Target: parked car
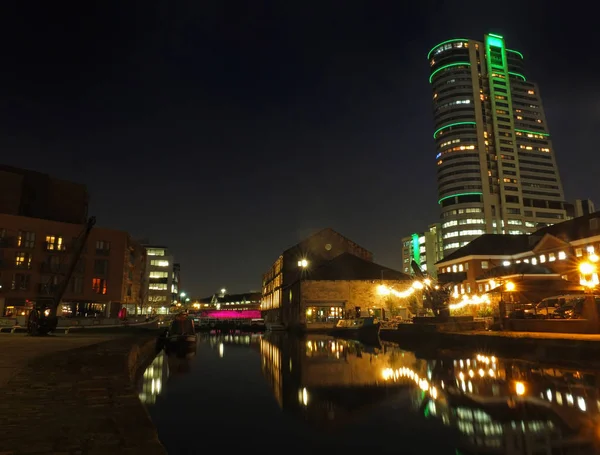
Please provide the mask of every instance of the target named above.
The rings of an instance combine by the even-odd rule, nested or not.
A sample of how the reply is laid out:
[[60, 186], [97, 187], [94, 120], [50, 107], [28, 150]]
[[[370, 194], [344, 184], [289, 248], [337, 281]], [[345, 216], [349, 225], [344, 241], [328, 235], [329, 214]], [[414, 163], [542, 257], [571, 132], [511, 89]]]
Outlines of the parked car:
[[[578, 298], [568, 300], [566, 303], [554, 311], [553, 318], [572, 319], [577, 319], [581, 318], [583, 310], [583, 306], [586, 299], [586, 295], [580, 295], [576, 297]], [[600, 296], [593, 296], [596, 303], [596, 305], [600, 305]]]

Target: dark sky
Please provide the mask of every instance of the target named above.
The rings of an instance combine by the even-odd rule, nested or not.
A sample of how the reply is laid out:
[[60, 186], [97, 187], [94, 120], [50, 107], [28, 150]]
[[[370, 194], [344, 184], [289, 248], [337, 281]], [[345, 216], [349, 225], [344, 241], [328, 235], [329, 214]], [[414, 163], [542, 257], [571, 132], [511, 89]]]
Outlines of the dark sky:
[[261, 275], [282, 251], [316, 229], [331, 227], [374, 252], [377, 263], [400, 267], [400, 238], [438, 219], [427, 52], [437, 42], [456, 37], [482, 39], [485, 32], [504, 34], [508, 47], [524, 53], [529, 77], [539, 83], [568, 199], [591, 197], [600, 203], [598, 183], [600, 112], [600, 91], [597, 40], [593, 35], [593, 11], [585, 10], [585, 2], [509, 1], [497, 2], [403, 1], [298, 1], [294, 0], [233, 2], [222, 0], [155, 1], [91, 0], [78, 2], [7, 0], [1, 3], [0, 142], [3, 162], [87, 183], [92, 197], [91, 211], [102, 226], [121, 229], [171, 247], [182, 267], [184, 291], [205, 296], [224, 286], [233, 292], [260, 288]]

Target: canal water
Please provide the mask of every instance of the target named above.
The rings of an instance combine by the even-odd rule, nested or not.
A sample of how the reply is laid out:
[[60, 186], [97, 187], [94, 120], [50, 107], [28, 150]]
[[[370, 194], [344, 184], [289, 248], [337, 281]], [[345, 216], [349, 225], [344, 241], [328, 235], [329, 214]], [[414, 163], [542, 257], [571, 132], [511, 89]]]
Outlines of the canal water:
[[458, 352], [444, 351], [417, 353], [387, 342], [375, 347], [324, 336], [311, 336], [302, 339], [279, 334], [253, 335], [247, 334], [211, 335], [205, 334], [191, 352], [159, 353], [143, 374], [139, 394], [158, 430], [159, 437], [170, 455], [193, 454], [212, 449], [227, 453], [242, 451], [279, 451], [297, 454], [339, 453], [365, 455], [369, 450], [377, 453], [414, 454], [593, 454], [600, 427], [600, 371], [499, 357], [489, 352]]

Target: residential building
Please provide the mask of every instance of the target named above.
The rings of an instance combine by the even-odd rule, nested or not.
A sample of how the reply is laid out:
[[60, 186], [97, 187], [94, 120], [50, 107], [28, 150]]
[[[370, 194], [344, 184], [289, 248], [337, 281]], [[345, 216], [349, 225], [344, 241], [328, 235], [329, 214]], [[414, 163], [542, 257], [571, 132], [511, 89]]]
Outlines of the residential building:
[[487, 33], [482, 41], [463, 38], [450, 39], [433, 47], [428, 55], [431, 70], [430, 81], [433, 90], [434, 136], [436, 152], [438, 191], [445, 256], [464, 246], [482, 234], [505, 234], [516, 235], [530, 233], [541, 227], [564, 221], [567, 217], [563, 190], [556, 163], [554, 150], [537, 84], [528, 79], [523, 54], [516, 50], [508, 49], [502, 36]]
[[[6, 316], [26, 315], [36, 301], [53, 296], [64, 277], [72, 260], [78, 240], [85, 228], [84, 224], [65, 223], [37, 218], [0, 214], [0, 311]], [[62, 300], [58, 315], [71, 316], [105, 316], [116, 317], [123, 306], [135, 307], [141, 303], [141, 289], [145, 259], [145, 253], [142, 247], [123, 231], [94, 227], [91, 231]]]
[[574, 206], [574, 216], [579, 217], [590, 214], [595, 212], [595, 207], [593, 201], [589, 199], [576, 199]]
[[343, 253], [350, 253], [371, 262], [373, 257], [372, 253], [330, 228], [325, 228], [297, 244], [283, 251], [267, 272], [263, 275], [262, 286], [262, 298], [261, 307], [268, 322], [288, 322], [290, 314], [290, 303], [289, 286], [310, 269], [317, 267], [321, 264]]
[[170, 308], [176, 301], [178, 290], [177, 284], [174, 284], [174, 259], [166, 246], [144, 244], [147, 257], [147, 263], [145, 281], [145, 294], [144, 301], [150, 312], [157, 314], [167, 314], [170, 310]]
[[69, 223], [82, 224], [87, 221], [89, 196], [85, 185], [55, 178], [43, 173], [8, 166], [0, 165], [0, 213], [11, 215], [37, 218]]
[[407, 274], [414, 275], [411, 265], [413, 260], [419, 265], [422, 271], [435, 278], [437, 273], [436, 263], [443, 258], [443, 248], [441, 224], [437, 223], [429, 226], [427, 231], [412, 234], [402, 239], [402, 271]]
[[[515, 290], [523, 299], [535, 301], [545, 295], [550, 296], [568, 292], [583, 292], [578, 264], [600, 253], [600, 211], [540, 229], [530, 235], [486, 234], [447, 256], [437, 264], [439, 281], [454, 283], [454, 291], [459, 296], [486, 293], [500, 287], [510, 281], [515, 285]], [[598, 281], [597, 273], [593, 280]]]

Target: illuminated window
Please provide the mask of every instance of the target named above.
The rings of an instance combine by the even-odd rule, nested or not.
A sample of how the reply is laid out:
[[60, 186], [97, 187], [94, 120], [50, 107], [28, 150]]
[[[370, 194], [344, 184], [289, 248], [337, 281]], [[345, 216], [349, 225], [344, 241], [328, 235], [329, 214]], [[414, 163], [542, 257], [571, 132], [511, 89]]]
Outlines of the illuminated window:
[[60, 236], [48, 235], [45, 240], [46, 250], [57, 250], [59, 251], [64, 249], [63, 238]]
[[18, 231], [17, 242], [17, 246], [21, 248], [34, 248], [35, 244], [35, 232], [22, 231]]
[[531, 259], [531, 263], [534, 265], [536, 265], [538, 261], [537, 262], [537, 257], [536, 259], [535, 257]]
[[484, 269], [488, 269], [489, 265], [488, 261], [481, 261], [481, 268]]
[[149, 284], [148, 288], [151, 290], [167, 290], [168, 288], [167, 283], [149, 283]]
[[577, 257], [581, 257], [583, 256], [583, 252], [582, 248], [576, 248], [575, 251], [575, 253]]
[[31, 266], [31, 256], [29, 253], [23, 252], [16, 252], [15, 255], [15, 266], [18, 268], [25, 269], [29, 269]]
[[539, 258], [540, 263], [544, 263], [546, 262], [546, 258], [545, 255], [540, 255]]
[[556, 256], [555, 253], [549, 253], [548, 257], [548, 261], [551, 262], [555, 261], [556, 260]]
[[168, 278], [168, 272], [164, 271], [151, 271], [149, 274], [149, 278], [158, 278], [156, 279], [164, 278]]
[[102, 278], [93, 278], [92, 281], [92, 288], [95, 293], [105, 295], [107, 292], [107, 283], [106, 279]]
[[566, 255], [565, 252], [561, 251], [562, 252], [558, 252], [558, 258], [559, 260], [563, 260], [566, 259]]
[[147, 250], [147, 254], [150, 256], [165, 256], [165, 250], [163, 249], [154, 248], [150, 248]]
[[151, 261], [151, 266], [160, 267], [168, 267], [169, 265], [169, 261], [167, 260], [160, 260], [154, 259], [152, 260]]

